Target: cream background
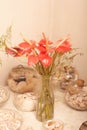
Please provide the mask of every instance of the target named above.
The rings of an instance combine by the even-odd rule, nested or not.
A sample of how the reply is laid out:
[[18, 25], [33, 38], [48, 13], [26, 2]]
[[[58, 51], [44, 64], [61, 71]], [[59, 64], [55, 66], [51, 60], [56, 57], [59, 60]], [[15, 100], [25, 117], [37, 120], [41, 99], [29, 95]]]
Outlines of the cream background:
[[[85, 54], [83, 56], [79, 56], [76, 58], [75, 59], [74, 64], [77, 69], [78, 69], [80, 77], [81, 78], [85, 80], [87, 82], [86, 68], [87, 60], [87, 35], [86, 37], [87, 31], [87, 13], [86, 15], [87, 9], [87, 0], [0, 0], [0, 35], [6, 31], [7, 27], [11, 25], [13, 26], [12, 33], [13, 34], [12, 41], [13, 45], [18, 43], [23, 40], [22, 39], [20, 35], [21, 32], [26, 38], [31, 39], [38, 39], [41, 37], [41, 33], [44, 32], [48, 35], [51, 40], [55, 41], [60, 38], [66, 36], [66, 34], [70, 34], [71, 35], [72, 45], [75, 47], [77, 47], [81, 49], [79, 50]], [[11, 68], [16, 65], [20, 63], [20, 60], [15, 59], [11, 57], [7, 57], [7, 56], [1, 53], [0, 58], [1, 56], [2, 61], [2, 65], [0, 69], [0, 82], [1, 84], [5, 84], [6, 79]]]

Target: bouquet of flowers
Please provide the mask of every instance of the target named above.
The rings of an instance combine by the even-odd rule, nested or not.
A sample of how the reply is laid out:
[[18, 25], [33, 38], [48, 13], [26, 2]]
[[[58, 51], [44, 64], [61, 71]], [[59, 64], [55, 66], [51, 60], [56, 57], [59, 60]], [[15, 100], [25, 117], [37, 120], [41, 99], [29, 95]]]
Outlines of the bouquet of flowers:
[[39, 74], [44, 75], [50, 75], [57, 71], [57, 68], [61, 68], [67, 65], [71, 65], [70, 64], [73, 60], [73, 58], [79, 53], [77, 53], [73, 55], [72, 56], [72, 51], [74, 50], [71, 46], [70, 42], [70, 38], [68, 35], [67, 37], [63, 39], [59, 39], [55, 44], [48, 39], [45, 35], [46, 34], [42, 33], [43, 37], [39, 42], [33, 41], [34, 40], [27, 41], [25, 38], [23, 42], [14, 47], [9, 47], [7, 46], [5, 47], [6, 53], [12, 55], [14, 57], [19, 57], [26, 56], [28, 60], [28, 65], [31, 66], [38, 71]]
[[41, 120], [39, 121], [44, 121], [52, 118], [53, 117], [54, 107], [54, 101], [53, 90], [52, 92], [49, 86], [49, 80], [51, 76], [52, 75], [58, 71], [60, 77], [61, 69], [68, 64], [69, 66], [73, 59], [78, 53], [72, 55], [72, 51], [74, 50], [71, 46], [70, 42], [70, 38], [68, 35], [67, 37], [63, 39], [59, 39], [56, 43], [54, 43], [47, 38], [43, 32], [42, 34], [43, 38], [38, 41], [38, 42], [31, 40], [27, 40], [23, 38], [24, 41], [23, 42], [18, 44], [17, 46], [11, 47], [6, 46], [5, 49], [6, 53], [13, 56], [14, 57], [20, 57], [24, 56], [27, 57], [27, 61], [29, 66], [31, 66], [35, 69], [36, 69], [38, 73], [42, 76], [42, 91], [40, 97], [38, 98], [37, 113], [36, 111], [37, 117], [37, 119]]

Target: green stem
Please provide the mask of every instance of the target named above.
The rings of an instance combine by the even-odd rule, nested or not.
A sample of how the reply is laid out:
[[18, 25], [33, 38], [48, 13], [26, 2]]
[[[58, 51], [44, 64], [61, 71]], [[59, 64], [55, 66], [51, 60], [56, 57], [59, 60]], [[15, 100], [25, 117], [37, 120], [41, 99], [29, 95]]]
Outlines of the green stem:
[[54, 70], [55, 64], [55, 60], [57, 56], [57, 52], [55, 52], [53, 56], [53, 60], [52, 64], [50, 68], [50, 71], [48, 72], [52, 73], [53, 68]]

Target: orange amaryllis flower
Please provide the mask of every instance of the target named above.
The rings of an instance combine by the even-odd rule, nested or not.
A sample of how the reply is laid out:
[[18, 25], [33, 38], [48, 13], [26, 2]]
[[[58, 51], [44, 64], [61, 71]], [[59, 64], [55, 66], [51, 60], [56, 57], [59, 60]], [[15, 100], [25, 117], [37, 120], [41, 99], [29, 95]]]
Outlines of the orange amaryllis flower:
[[39, 55], [28, 55], [28, 65], [34, 65], [39, 61], [38, 56]]
[[38, 47], [37, 48], [40, 52], [41, 54], [44, 53], [42, 54], [46, 53], [50, 53], [51, 52], [52, 54], [52, 50], [53, 50], [50, 45], [51, 44], [53, 43], [50, 41], [47, 42], [45, 39], [42, 39], [39, 43]]
[[9, 54], [15, 57], [21, 56], [25, 54], [30, 53], [32, 51], [29, 49], [25, 50], [19, 47], [15, 47], [11, 48], [6, 47], [5, 49], [7, 54]]
[[32, 50], [36, 45], [35, 46], [35, 41], [28, 41], [30, 42], [25, 41], [25, 42], [20, 43], [18, 46], [22, 49], [24, 53], [30, 53]]
[[51, 57], [47, 54], [40, 54], [39, 56], [39, 60], [42, 64], [43, 66], [47, 68], [48, 67], [49, 67], [52, 62], [52, 57]]
[[23, 55], [23, 51], [19, 48], [15, 47], [14, 48], [10, 48], [6, 47], [5, 49], [7, 54], [11, 55], [15, 57], [19, 57], [19, 56]]
[[44, 39], [41, 39], [38, 44], [41, 45], [45, 45], [45, 47], [47, 43], [49, 45], [52, 44], [52, 42], [48, 40]]
[[[61, 45], [56, 48], [56, 51], [59, 53], [64, 53], [68, 52], [72, 49], [70, 43], [68, 39], [66, 39]], [[58, 43], [59, 43], [63, 40], [59, 40]]]
[[41, 52], [39, 53], [46, 53], [47, 51], [46, 46], [40, 45], [36, 48]]

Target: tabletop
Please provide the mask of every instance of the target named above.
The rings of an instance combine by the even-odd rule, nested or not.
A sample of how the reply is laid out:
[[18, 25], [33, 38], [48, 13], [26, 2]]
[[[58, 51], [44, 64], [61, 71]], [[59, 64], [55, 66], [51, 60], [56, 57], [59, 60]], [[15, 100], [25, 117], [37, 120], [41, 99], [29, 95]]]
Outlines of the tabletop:
[[[66, 104], [64, 100], [64, 93], [60, 91], [58, 91], [55, 93], [55, 97], [54, 112], [54, 119], [57, 119], [63, 121], [64, 125], [64, 130], [79, 130], [80, 125], [85, 121], [87, 120], [87, 111], [80, 111], [73, 109]], [[13, 101], [13, 94], [14, 94], [13, 92], [9, 90], [10, 92], [10, 97], [8, 101], [4, 104], [5, 105], [1, 107], [4, 108], [15, 110], [21, 114], [23, 118], [23, 122], [22, 125], [21, 130], [28, 130], [28, 128], [32, 128], [32, 130], [43, 130], [43, 126], [42, 128], [43, 125], [41, 124], [44, 124], [36, 119], [35, 111], [29, 112], [24, 112], [20, 111], [14, 106]]]

